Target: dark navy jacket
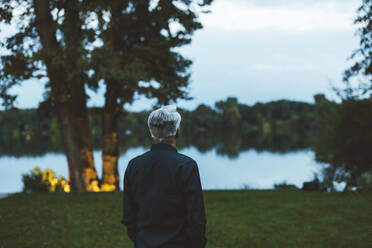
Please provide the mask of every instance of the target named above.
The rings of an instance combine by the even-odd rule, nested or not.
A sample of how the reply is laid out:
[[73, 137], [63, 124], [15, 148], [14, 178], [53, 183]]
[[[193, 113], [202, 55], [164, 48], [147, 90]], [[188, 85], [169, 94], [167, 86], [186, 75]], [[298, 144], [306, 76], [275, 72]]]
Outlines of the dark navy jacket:
[[206, 244], [205, 231], [206, 219], [202, 192], [199, 173], [197, 163], [191, 158], [181, 154], [172, 146], [164, 143], [161, 143], [152, 145], [151, 150], [131, 160], [125, 172], [124, 181], [124, 202], [122, 223], [126, 225], [128, 234], [135, 244], [135, 248], [204, 248]]

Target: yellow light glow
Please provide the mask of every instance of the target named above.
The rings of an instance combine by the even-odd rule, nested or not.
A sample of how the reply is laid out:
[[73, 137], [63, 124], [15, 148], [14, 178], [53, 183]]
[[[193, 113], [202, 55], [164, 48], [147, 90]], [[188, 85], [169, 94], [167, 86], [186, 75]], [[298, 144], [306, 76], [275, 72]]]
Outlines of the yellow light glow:
[[69, 193], [70, 191], [70, 185], [69, 184], [65, 184], [64, 187], [64, 192]]
[[98, 185], [98, 181], [96, 180], [94, 180], [91, 185], [91, 187], [92, 191], [96, 192], [100, 192], [101, 190]]
[[101, 190], [104, 192], [108, 192], [115, 191], [116, 187], [115, 185], [108, 184], [104, 184], [101, 186]]

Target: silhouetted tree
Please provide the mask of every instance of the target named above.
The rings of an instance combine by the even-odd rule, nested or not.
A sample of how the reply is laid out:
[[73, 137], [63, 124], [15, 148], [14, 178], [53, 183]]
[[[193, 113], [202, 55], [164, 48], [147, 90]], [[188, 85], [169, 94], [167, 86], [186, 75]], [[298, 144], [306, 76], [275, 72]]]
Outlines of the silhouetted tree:
[[[362, 4], [358, 10], [358, 15], [354, 22], [359, 25], [357, 33], [360, 38], [360, 48], [354, 51], [351, 58], [357, 60], [354, 64], [344, 72], [343, 80], [346, 85], [345, 89], [340, 90], [336, 89], [343, 101], [342, 104], [338, 105], [327, 100], [321, 95], [317, 95], [315, 99], [317, 107], [316, 123], [314, 141], [316, 156], [317, 161], [329, 163], [330, 167], [325, 170], [326, 179], [329, 185], [335, 180], [344, 180], [351, 184], [355, 185], [362, 174], [372, 169], [372, 159], [370, 151], [372, 138], [371, 133], [372, 118], [371, 114], [372, 104], [371, 100], [356, 100], [372, 90], [372, 0], [362, 0]], [[353, 78], [358, 80], [358, 86], [354, 86]]]
[[45, 102], [39, 106], [55, 110], [57, 116], [62, 144], [67, 158], [69, 170], [69, 178], [72, 190], [94, 190], [94, 185], [98, 184], [97, 175], [94, 165], [92, 150], [92, 144], [86, 105], [85, 83], [90, 80], [87, 70], [89, 69], [88, 48], [94, 36], [94, 30], [87, 25], [87, 18], [91, 13], [88, 7], [88, 1], [12, 0], [3, 0], [0, 5], [1, 22], [14, 25], [16, 33], [8, 37], [2, 46], [8, 50], [9, 54], [1, 56], [1, 96], [3, 100], [3, 104], [7, 108], [13, 104], [17, 96], [12, 96], [7, 92], [11, 87], [28, 79], [46, 79], [45, 92]]
[[[360, 26], [357, 32], [360, 38], [360, 48], [354, 51], [350, 59], [356, 59], [357, 61], [348, 69], [344, 73], [343, 79], [347, 86], [343, 93], [344, 96], [349, 97], [356, 97], [364, 95], [372, 90], [372, 0], [362, 0], [362, 4], [358, 10], [358, 15], [354, 22], [356, 24]], [[350, 79], [359, 75], [359, 85], [357, 88], [353, 88]]]
[[103, 46], [95, 49], [92, 54], [92, 61], [96, 80], [102, 80], [106, 86], [105, 103], [102, 114], [102, 138], [103, 150], [102, 157], [103, 163], [102, 184], [119, 186], [118, 166], [119, 144], [118, 120], [124, 104], [133, 102], [136, 96], [143, 95], [148, 98], [156, 98], [159, 104], [166, 104], [170, 101], [175, 101], [180, 98], [189, 99], [186, 89], [188, 85], [190, 76], [188, 69], [192, 61], [183, 57], [175, 48], [191, 43], [192, 34], [203, 26], [197, 19], [203, 7], [211, 4], [213, 0], [185, 0], [181, 1], [165, 0], [156, 1], [144, 0], [134, 0], [124, 1], [110, 0], [99, 6], [99, 19], [100, 32], [98, 36], [103, 42]]
[[229, 133], [229, 136], [231, 132], [236, 131], [240, 132], [240, 123], [242, 118], [238, 104], [238, 102], [237, 98], [233, 97], [229, 97], [226, 101], [219, 101], [215, 103], [215, 106], [218, 111], [222, 113], [223, 119], [223, 125], [226, 130], [225, 131]]
[[338, 105], [325, 99], [319, 105], [317, 112], [317, 119], [319, 127], [317, 129], [315, 147], [316, 159], [321, 162], [329, 163], [331, 168], [327, 170], [327, 181], [344, 180], [353, 185], [357, 184], [360, 177], [365, 173], [372, 170], [372, 155], [370, 151], [372, 144], [372, 111], [372, 101], [368, 100], [361, 100], [349, 99]]

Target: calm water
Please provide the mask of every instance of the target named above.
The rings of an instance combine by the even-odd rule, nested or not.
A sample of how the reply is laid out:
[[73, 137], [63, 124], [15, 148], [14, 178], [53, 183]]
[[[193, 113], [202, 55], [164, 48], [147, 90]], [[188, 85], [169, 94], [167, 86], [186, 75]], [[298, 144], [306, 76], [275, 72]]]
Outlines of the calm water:
[[[285, 182], [301, 187], [304, 181], [308, 181], [313, 179], [315, 173], [319, 173], [322, 167], [314, 161], [314, 152], [310, 151], [304, 151], [282, 154], [266, 152], [258, 152], [253, 150], [241, 152], [238, 158], [232, 159], [223, 156], [217, 155], [215, 149], [205, 153], [201, 153], [195, 148], [188, 148], [178, 151], [193, 158], [198, 162], [203, 189], [238, 189], [242, 188], [259, 189], [271, 189], [277, 183]], [[66, 159], [63, 154], [49, 153], [39, 157], [10, 157], [6, 156], [0, 157], [0, 193], [11, 193], [21, 191], [23, 186], [21, 175], [33, 168], [37, 165], [42, 169], [50, 168], [56, 172], [57, 176], [61, 175], [67, 179], [68, 172]], [[120, 157], [119, 164], [119, 171], [121, 179], [120, 187], [122, 188], [122, 178], [128, 162], [132, 158], [146, 151], [144, 148], [132, 148]], [[101, 176], [102, 168], [101, 151], [95, 151], [94, 156], [99, 176]]]

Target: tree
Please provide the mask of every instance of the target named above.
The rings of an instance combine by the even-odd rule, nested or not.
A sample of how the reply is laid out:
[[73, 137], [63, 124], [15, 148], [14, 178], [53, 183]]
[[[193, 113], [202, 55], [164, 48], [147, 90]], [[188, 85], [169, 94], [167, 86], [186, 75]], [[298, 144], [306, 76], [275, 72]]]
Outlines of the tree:
[[229, 132], [240, 131], [240, 129], [239, 125], [242, 118], [241, 115], [238, 105], [238, 101], [237, 98], [233, 97], [229, 97], [224, 101], [219, 101], [215, 103], [215, 106], [217, 110], [223, 114], [223, 125], [225, 129]]
[[[2, 70], [1, 74], [0, 95], [6, 108], [12, 107], [16, 97], [9, 94], [9, 88], [29, 78], [47, 78], [45, 100], [39, 107], [54, 111], [57, 116], [63, 145], [69, 167], [71, 190], [99, 190], [97, 174], [95, 170], [92, 151], [92, 144], [87, 112], [85, 85], [97, 90], [100, 79], [106, 84], [105, 103], [102, 113], [103, 132], [103, 174], [102, 183], [118, 188], [117, 161], [119, 157], [117, 123], [124, 104], [133, 102], [136, 96], [141, 94], [150, 98], [156, 98], [161, 105], [171, 100], [175, 101], [179, 98], [188, 98], [186, 90], [190, 76], [187, 70], [192, 63], [174, 49], [190, 43], [193, 32], [203, 27], [198, 20], [198, 14], [202, 12], [204, 6], [210, 5], [212, 0], [191, 1], [187, 0], [174, 1], [170, 0], [120, 1], [116, 0], [106, 1], [93, 0], [79, 1], [56, 0], [52, 1], [42, 0], [4, 0], [0, 5], [0, 16], [3, 23], [17, 23], [18, 27], [17, 33], [6, 40], [3, 45], [11, 53], [1, 57]], [[179, 25], [174, 30], [173, 25]]]
[[[317, 114], [318, 128], [316, 128], [319, 132], [314, 142], [315, 146], [316, 158], [319, 161], [329, 163], [330, 167], [325, 170], [325, 177], [329, 184], [335, 180], [344, 180], [351, 184], [358, 184], [358, 181], [362, 174], [371, 170], [371, 159], [370, 155], [371, 139], [371, 100], [356, 100], [371, 92], [372, 88], [372, 0], [362, 0], [362, 4], [357, 11], [358, 15], [353, 23], [360, 25], [357, 32], [360, 38], [360, 48], [354, 51], [350, 58], [356, 60], [352, 66], [344, 72], [343, 79], [346, 86], [343, 90], [335, 89], [342, 99], [342, 104], [338, 105], [327, 101], [322, 95], [316, 99], [318, 107]], [[360, 83], [355, 88], [353, 79], [357, 79]]]
[[[325, 99], [318, 103], [316, 120], [318, 125], [314, 144], [315, 146], [316, 160], [322, 162], [331, 164], [326, 170], [325, 180], [331, 182], [340, 180], [352, 185], [357, 185], [362, 175], [372, 170], [372, 157], [370, 150], [372, 143], [372, 111], [371, 113], [372, 104], [372, 100], [360, 100], [350, 99], [346, 100], [341, 104], [336, 104]], [[328, 183], [330, 187], [332, 183]]]
[[[95, 49], [92, 54], [92, 62], [95, 74], [94, 75], [97, 80], [103, 80], [106, 86], [105, 103], [102, 114], [102, 132], [103, 150], [102, 157], [103, 163], [102, 184], [118, 187], [119, 183], [118, 168], [119, 142], [118, 120], [123, 109], [123, 104], [132, 103], [136, 96], [143, 95], [149, 98], [156, 98], [159, 104], [167, 104], [170, 100], [175, 101], [181, 98], [190, 99], [186, 91], [190, 75], [187, 70], [192, 62], [174, 50], [176, 48], [190, 43], [192, 34], [198, 29], [203, 28], [198, 19], [198, 11], [192, 10], [211, 4], [212, 0], [196, 1], [172, 1], [168, 0], [154, 1], [107, 1], [99, 10], [100, 29], [99, 38], [103, 41], [104, 45]], [[103, 18], [108, 14], [111, 18]], [[172, 30], [174, 25], [179, 28]]]
[[[360, 47], [352, 53], [351, 59], [357, 59], [357, 61], [348, 69], [344, 72], [343, 80], [347, 86], [345, 90], [341, 94], [345, 97], [358, 97], [364, 95], [372, 90], [372, 0], [362, 0], [362, 4], [359, 8], [357, 17], [354, 21], [354, 23], [360, 25], [357, 32], [360, 38]], [[359, 85], [357, 88], [353, 88], [351, 83], [351, 79], [356, 77], [359, 76]]]
[[[372, 159], [370, 155], [370, 150], [372, 138], [371, 134], [371, 111], [372, 105], [370, 100], [360, 99], [372, 90], [372, 0], [362, 0], [362, 4], [357, 11], [358, 15], [353, 23], [360, 25], [357, 32], [360, 38], [360, 48], [354, 51], [350, 58], [356, 60], [352, 66], [344, 72], [343, 79], [346, 86], [343, 90], [335, 89], [342, 100], [342, 104], [338, 104], [328, 101], [322, 94], [315, 97], [317, 108], [316, 120], [314, 140], [313, 142], [317, 160], [331, 165], [324, 170], [324, 180], [328, 187], [333, 187], [333, 181], [346, 181], [348, 184], [357, 185], [364, 174], [372, 169]], [[357, 79], [360, 83], [355, 88], [353, 79]]]
[[54, 110], [58, 120], [61, 138], [69, 169], [69, 180], [71, 184], [71, 189], [77, 191], [87, 190], [91, 191], [95, 190], [98, 183], [96, 171], [94, 165], [92, 144], [88, 121], [88, 115], [86, 105], [85, 83], [90, 79], [86, 72], [89, 68], [87, 56], [89, 52], [86, 47], [90, 42], [93, 30], [85, 26], [86, 17], [89, 13], [86, 9], [86, 2], [79, 1], [17, 0], [3, 0], [0, 6], [1, 22], [17, 26], [17, 32], [8, 38], [2, 45], [9, 51], [9, 55], [1, 55], [1, 95], [3, 99], [3, 104], [8, 109], [17, 97], [9, 95], [8, 90], [13, 86], [31, 78], [48, 79], [45, 89], [45, 101], [40, 107], [48, 106]]

